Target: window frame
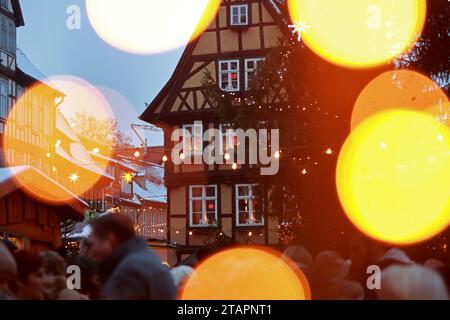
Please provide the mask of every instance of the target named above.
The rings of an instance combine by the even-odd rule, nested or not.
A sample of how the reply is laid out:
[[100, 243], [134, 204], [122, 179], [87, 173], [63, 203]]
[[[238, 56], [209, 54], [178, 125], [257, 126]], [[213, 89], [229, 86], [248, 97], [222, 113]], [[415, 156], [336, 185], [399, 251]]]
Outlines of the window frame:
[[[258, 57], [256, 58], [252, 58], [244, 59], [244, 86], [246, 91], [248, 91], [250, 88], [250, 82], [252, 77], [249, 76], [249, 73], [252, 72], [256, 73], [258, 69], [258, 65], [260, 62], [265, 60], [265, 58], [263, 57]], [[255, 67], [251, 69], [249, 68], [248, 67], [248, 62], [253, 62], [255, 63]]]
[[[229, 14], [230, 18], [229, 23], [230, 21], [230, 26], [237, 27], [248, 26], [250, 21], [250, 17], [249, 16], [250, 12], [250, 8], [248, 4], [235, 4], [230, 6]], [[233, 11], [234, 9], [238, 9], [238, 13], [237, 17], [239, 22], [235, 23], [234, 18], [235, 16]], [[241, 22], [241, 18], [244, 16], [243, 9], [245, 9], [245, 18], [246, 18], [245, 22]]]
[[[236, 92], [240, 91], [241, 84], [240, 83], [241, 79], [240, 72], [240, 62], [237, 58], [232, 60], [220, 60], [219, 59], [218, 64], [219, 88], [223, 91], [228, 92]], [[231, 73], [236, 73], [237, 77], [236, 82], [237, 82], [237, 86], [236, 88], [230, 87], [230, 83], [232, 85], [233, 80], [231, 77]], [[223, 74], [227, 74], [227, 80], [228, 84], [227, 88], [224, 88], [223, 83], [222, 76]], [[236, 63], [237, 68], [235, 70], [231, 68], [231, 63]], [[226, 64], [225, 63], [227, 64], [227, 69], [225, 70], [222, 69], [222, 64]]]
[[[254, 213], [253, 206], [253, 202], [256, 198], [256, 195], [254, 195], [254, 188], [258, 184], [235, 184], [235, 219], [236, 227], [261, 227], [265, 226], [265, 221], [263, 212], [261, 215], [261, 223], [251, 223], [243, 224], [239, 222], [239, 217], [240, 213], [239, 208], [239, 200], [249, 200], [249, 209], [248, 214], [250, 222], [253, 217]], [[239, 196], [239, 187], [248, 187], [249, 189], [248, 196]]]
[[[219, 224], [218, 213], [218, 185], [189, 185], [189, 224], [190, 228], [217, 228]], [[193, 223], [193, 201], [202, 201], [202, 221], [206, 221], [207, 217], [207, 213], [206, 202], [209, 201], [215, 201], [214, 215], [215, 219], [215, 224], [205, 224]], [[193, 197], [193, 189], [200, 188], [202, 189], [202, 196], [198, 197], [199, 196]], [[213, 197], [207, 197], [206, 192], [207, 188], [214, 188], [215, 196]]]
[[[203, 124], [201, 123], [195, 123], [191, 124], [184, 124], [183, 127], [183, 152], [186, 157], [191, 156], [199, 156], [203, 155]], [[194, 146], [195, 146], [195, 141], [196, 137], [201, 139], [200, 140], [200, 144], [201, 148], [200, 150], [196, 150]], [[188, 150], [187, 143], [187, 136], [185, 135], [186, 131], [190, 132], [190, 142], [191, 146], [190, 150]], [[196, 134], [196, 128], [200, 128], [200, 132]], [[191, 129], [191, 131], [188, 130]]]
[[[227, 124], [219, 124], [220, 138], [220, 148], [222, 155], [224, 155], [229, 151], [235, 151], [237, 148], [238, 144], [235, 145], [235, 139], [237, 138], [236, 131], [229, 123]], [[225, 146], [224, 142], [225, 144], [226, 142], [226, 148]]]
[[[9, 108], [8, 104], [9, 96], [8, 92], [9, 90], [9, 81], [2, 78], [0, 78], [0, 119], [4, 119], [5, 120], [8, 118], [9, 114]], [[2, 91], [4, 85], [5, 90], [5, 94], [4, 96]], [[4, 107], [3, 105], [4, 102]]]

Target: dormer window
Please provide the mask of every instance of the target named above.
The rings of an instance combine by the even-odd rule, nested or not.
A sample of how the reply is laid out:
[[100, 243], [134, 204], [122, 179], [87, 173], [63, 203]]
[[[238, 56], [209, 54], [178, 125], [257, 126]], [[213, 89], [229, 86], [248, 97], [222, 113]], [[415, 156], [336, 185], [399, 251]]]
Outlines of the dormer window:
[[231, 5], [230, 8], [230, 22], [231, 26], [247, 26], [249, 23], [249, 11], [248, 4], [244, 4], [242, 5]]

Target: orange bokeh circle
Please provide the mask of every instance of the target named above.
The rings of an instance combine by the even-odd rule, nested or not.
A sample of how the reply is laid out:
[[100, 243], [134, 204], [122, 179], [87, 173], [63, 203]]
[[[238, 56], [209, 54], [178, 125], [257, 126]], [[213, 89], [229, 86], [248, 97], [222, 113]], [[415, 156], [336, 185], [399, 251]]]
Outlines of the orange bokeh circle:
[[364, 89], [359, 96], [355, 104], [352, 115], [351, 124], [352, 130], [358, 126], [361, 122], [373, 114], [391, 109], [407, 109], [432, 114], [435, 118], [449, 113], [450, 109], [448, 98], [444, 91], [432, 80], [426, 76], [414, 71], [404, 70], [396, 70], [383, 73], [370, 82]]
[[304, 274], [294, 263], [277, 252], [271, 249], [254, 247], [239, 247], [226, 250], [214, 255], [203, 262], [197, 267], [194, 274], [188, 279], [183, 288], [180, 297], [184, 300], [307, 300], [311, 299], [310, 287]]

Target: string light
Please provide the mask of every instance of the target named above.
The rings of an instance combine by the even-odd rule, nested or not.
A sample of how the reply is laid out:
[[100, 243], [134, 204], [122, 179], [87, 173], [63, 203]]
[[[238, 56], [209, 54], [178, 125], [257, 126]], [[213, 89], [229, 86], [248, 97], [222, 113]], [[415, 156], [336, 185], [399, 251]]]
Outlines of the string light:
[[162, 159], [163, 162], [167, 162], [168, 160], [168, 158], [165, 154]]
[[73, 183], [77, 182], [79, 180], [79, 176], [78, 173], [72, 173], [69, 177], [70, 181]]
[[93, 153], [96, 154], [98, 154], [100, 151], [101, 150], [97, 147], [93, 149]]
[[122, 178], [125, 182], [129, 183], [133, 182], [133, 177], [132, 173], [125, 173]]

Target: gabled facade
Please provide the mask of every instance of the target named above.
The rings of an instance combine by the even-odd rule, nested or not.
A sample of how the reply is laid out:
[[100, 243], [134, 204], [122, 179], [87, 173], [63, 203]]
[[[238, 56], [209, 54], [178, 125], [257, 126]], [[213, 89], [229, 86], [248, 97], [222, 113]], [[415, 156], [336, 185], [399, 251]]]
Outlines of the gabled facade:
[[[269, 217], [263, 204], [265, 200], [256, 196], [256, 187], [249, 173], [255, 168], [249, 165], [235, 166], [237, 165], [175, 164], [171, 161], [171, 152], [176, 144], [170, 140], [173, 130], [183, 128], [191, 134], [189, 141], [184, 141], [183, 154], [190, 154], [202, 151], [205, 146], [202, 136], [204, 131], [209, 128], [215, 128], [223, 132], [224, 145], [228, 143], [226, 132], [227, 125], [222, 123], [214, 109], [216, 104], [208, 98], [202, 82], [205, 78], [205, 73], [209, 73], [221, 90], [233, 93], [236, 97], [236, 101], [246, 97], [248, 87], [253, 75], [257, 72], [258, 65], [272, 48], [280, 44], [280, 38], [286, 37], [289, 31], [287, 22], [283, 13], [284, 1], [274, 0], [231, 0], [222, 2], [217, 14], [211, 24], [200, 36], [189, 43], [172, 77], [141, 117], [145, 121], [164, 128], [166, 157], [165, 168], [165, 182], [168, 189], [168, 216], [169, 241], [188, 251], [204, 244], [219, 234], [231, 237], [234, 241], [270, 245], [278, 243], [277, 223], [276, 219]], [[267, 104], [281, 104], [286, 103], [280, 94], [275, 91], [267, 99]]]

